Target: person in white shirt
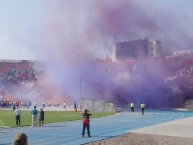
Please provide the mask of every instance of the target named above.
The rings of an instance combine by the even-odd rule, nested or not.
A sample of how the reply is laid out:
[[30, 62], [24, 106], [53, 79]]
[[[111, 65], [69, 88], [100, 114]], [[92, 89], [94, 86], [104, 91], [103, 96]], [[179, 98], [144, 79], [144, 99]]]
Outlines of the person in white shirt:
[[16, 114], [16, 125], [19, 126], [20, 126], [20, 119], [21, 111], [18, 106], [14, 112], [15, 116]]

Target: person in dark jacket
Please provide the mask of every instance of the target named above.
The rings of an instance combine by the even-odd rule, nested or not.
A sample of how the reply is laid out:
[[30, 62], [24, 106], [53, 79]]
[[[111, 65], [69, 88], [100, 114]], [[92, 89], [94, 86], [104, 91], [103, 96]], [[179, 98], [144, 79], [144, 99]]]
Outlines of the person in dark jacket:
[[40, 110], [39, 125], [40, 126], [42, 126], [43, 128], [44, 118], [44, 112], [42, 108]]
[[74, 102], [74, 111], [78, 112], [77, 111], [77, 104], [78, 103]]
[[83, 114], [82, 113], [83, 119], [83, 124], [82, 137], [84, 137], [86, 127], [87, 129], [88, 138], [89, 137], [91, 137], [90, 132], [90, 121], [89, 116], [90, 118], [91, 114], [89, 114], [87, 109], [86, 108]]

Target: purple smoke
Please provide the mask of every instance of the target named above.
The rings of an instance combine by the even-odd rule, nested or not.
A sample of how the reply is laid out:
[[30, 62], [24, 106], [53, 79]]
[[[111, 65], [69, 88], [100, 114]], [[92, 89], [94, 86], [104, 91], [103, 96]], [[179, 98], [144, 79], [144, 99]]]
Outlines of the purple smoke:
[[[165, 66], [161, 60], [158, 66], [152, 68], [148, 67], [153, 61], [146, 60], [142, 62], [137, 62], [137, 67], [135, 71], [131, 72], [130, 73], [127, 65], [117, 65], [111, 64], [110, 66], [111, 70], [109, 72], [103, 71], [98, 67], [97, 58], [105, 58], [106, 54], [111, 54], [113, 45], [118, 41], [138, 39], [138, 38], [147, 36], [154, 39], [161, 40], [164, 52], [170, 52], [176, 49], [182, 49], [191, 48], [192, 44], [190, 42], [192, 35], [189, 31], [190, 25], [189, 20], [181, 21], [182, 19], [176, 15], [174, 11], [170, 11], [167, 9], [161, 9], [154, 7], [150, 3], [142, 4], [140, 0], [118, 0], [120, 1], [106, 0], [78, 1], [75, 0], [67, 1], [60, 0], [56, 1], [45, 1], [45, 7], [46, 17], [44, 23], [43, 34], [42, 46], [44, 59], [48, 60], [45, 71], [46, 79], [62, 93], [64, 98], [74, 101], [83, 98], [102, 99], [108, 101], [112, 101], [118, 104], [122, 104], [130, 102], [131, 100], [139, 103], [142, 101], [149, 103], [149, 106], [158, 107], [173, 104], [178, 104], [166, 96], [167, 88], [164, 82], [164, 77], [166, 73]], [[184, 23], [187, 23], [187, 27], [184, 29]], [[81, 86], [81, 97], [80, 94], [80, 84]]]

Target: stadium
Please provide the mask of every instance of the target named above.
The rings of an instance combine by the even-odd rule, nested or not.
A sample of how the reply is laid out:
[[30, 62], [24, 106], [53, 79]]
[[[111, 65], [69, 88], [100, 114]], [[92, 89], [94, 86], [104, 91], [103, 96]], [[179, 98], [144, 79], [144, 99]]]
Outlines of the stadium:
[[[148, 50], [149, 49], [145, 43], [140, 43], [145, 41], [149, 42], [151, 40], [147, 39], [143, 39], [133, 41], [121, 42], [131, 44], [132, 42], [132, 47], [129, 45], [123, 49], [127, 51], [119, 52], [123, 47], [116, 47], [117, 54], [113, 54], [117, 59], [107, 56], [102, 59], [98, 59], [92, 63], [95, 69], [95, 75], [89, 73], [91, 72], [86, 72], [90, 78], [83, 76], [79, 78], [78, 77], [74, 79], [74, 76], [69, 76], [70, 77], [66, 82], [68, 89], [60, 90], [54, 86], [53, 82], [49, 81], [49, 76], [47, 76], [46, 72], [49, 67], [49, 63], [37, 61], [24, 60], [18, 61], [3, 60], [0, 62], [1, 70], [1, 95], [2, 107], [9, 107], [11, 102], [22, 102], [26, 105], [28, 100], [33, 104], [37, 103], [41, 106], [41, 102], [46, 102], [46, 104], [56, 105], [57, 104], [62, 106], [64, 100], [71, 105], [76, 101], [80, 103], [81, 99], [91, 99], [114, 103], [118, 107], [123, 109], [128, 107], [129, 102], [134, 102], [138, 107], [141, 102], [144, 102], [150, 109], [171, 108], [186, 108], [191, 109], [192, 89], [192, 65], [193, 53], [190, 51], [182, 51], [174, 52], [170, 55], [159, 54], [158, 56], [150, 56]], [[141, 48], [147, 52], [148, 52], [146, 56], [134, 55], [136, 56], [127, 56], [130, 52], [126, 52], [131, 48], [132, 51], [136, 48]], [[74, 95], [70, 91], [79, 92]], [[84, 89], [89, 87], [89, 91], [85, 91]], [[135, 53], [140, 54], [137, 49]], [[101, 81], [96, 80], [97, 76]], [[71, 84], [69, 81], [76, 81]], [[49, 62], [56, 64], [59, 62]], [[135, 47], [134, 43], [138, 44]], [[124, 56], [120, 55], [124, 54]]]
[[[73, 103], [78, 102], [78, 111], [83, 111], [88, 108], [91, 112], [122, 112], [120, 117], [124, 117], [126, 112], [130, 112], [129, 103], [134, 102], [136, 112], [140, 113], [140, 103], [144, 102], [150, 116], [156, 117], [157, 113], [162, 117], [166, 115], [168, 116], [163, 121], [161, 118], [159, 122], [166, 122], [170, 120], [170, 114], [175, 113], [171, 120], [179, 119], [181, 116], [180, 112], [170, 111], [169, 110], [176, 110], [180, 108], [183, 110], [192, 110], [192, 78], [192, 63], [193, 53], [190, 51], [183, 51], [175, 52], [171, 55], [167, 55], [162, 54], [155, 57], [148, 55], [149, 48], [143, 43], [140, 41], [153, 41], [146, 38], [133, 41], [138, 44], [135, 46], [132, 41], [127, 41], [122, 43], [128, 43], [128, 46], [123, 48], [127, 50], [130, 48], [130, 43], [132, 43], [132, 49], [139, 48], [147, 49], [147, 55], [140, 56], [139, 49], [134, 51], [137, 55], [130, 56], [131, 53], [123, 52], [118, 51], [123, 47], [116, 47], [118, 53], [113, 55], [116, 59], [107, 55], [104, 59], [96, 59], [96, 62], [91, 63], [93, 64], [95, 69], [95, 76], [100, 76], [100, 82], [90, 76], [89, 81], [84, 77], [76, 80], [77, 86], [69, 89], [79, 93], [77, 97], [69, 97], [70, 93], [67, 89], [64, 91], [57, 88], [47, 75], [47, 68], [49, 68], [49, 64], [56, 64], [59, 62], [51, 62], [23, 60], [19, 61], [15, 60], [3, 60], [0, 62], [1, 70], [1, 109], [5, 110], [14, 108], [13, 106], [19, 107], [23, 110], [29, 110], [35, 106], [41, 108], [44, 102], [44, 111], [55, 110], [59, 110], [63, 111], [63, 102], [66, 102], [68, 111], [73, 111]], [[93, 90], [92, 90], [85, 93], [83, 89], [92, 85]], [[122, 130], [121, 133], [116, 133], [112, 136], [122, 135]], [[186, 118], [191, 114], [182, 114]], [[5, 127], [5, 121], [0, 123]], [[98, 140], [98, 137], [95, 137], [92, 141]], [[70, 141], [66, 141], [72, 144], [77, 143]], [[144, 124], [144, 126], [148, 126], [150, 124]], [[122, 58], [121, 53], [125, 55]], [[53, 124], [48, 124], [47, 127], [48, 127]], [[165, 112], [160, 110], [168, 110]], [[78, 145], [81, 141], [77, 141]], [[145, 136], [139, 136], [143, 138]], [[60, 144], [61, 141], [57, 142]]]
[[193, 141], [193, 76], [192, 13], [192, 0], [184, 2], [173, 0], [166, 2], [162, 0], [147, 0], [143, 3], [139, 0], [122, 0], [118, 1], [106, 0], [79, 1], [75, 0], [67, 1], [62, 0], [52, 1], [43, 0], [39, 1], [11, 1], [1, 0], [0, 5], [0, 123], [0, 145], [80, 145], [84, 144], [91, 145], [174, 145], [191, 145]]

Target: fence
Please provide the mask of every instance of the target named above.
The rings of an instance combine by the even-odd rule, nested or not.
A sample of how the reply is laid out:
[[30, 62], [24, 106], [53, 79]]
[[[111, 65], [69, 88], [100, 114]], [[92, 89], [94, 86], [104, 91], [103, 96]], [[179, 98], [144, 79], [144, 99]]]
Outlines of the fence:
[[189, 100], [185, 100], [184, 107], [185, 108], [189, 110], [193, 110], [193, 99], [187, 99]]
[[100, 100], [86, 99], [81, 99], [80, 102], [80, 110], [83, 111], [86, 109], [92, 112], [115, 112], [115, 107], [113, 103], [108, 103]]

